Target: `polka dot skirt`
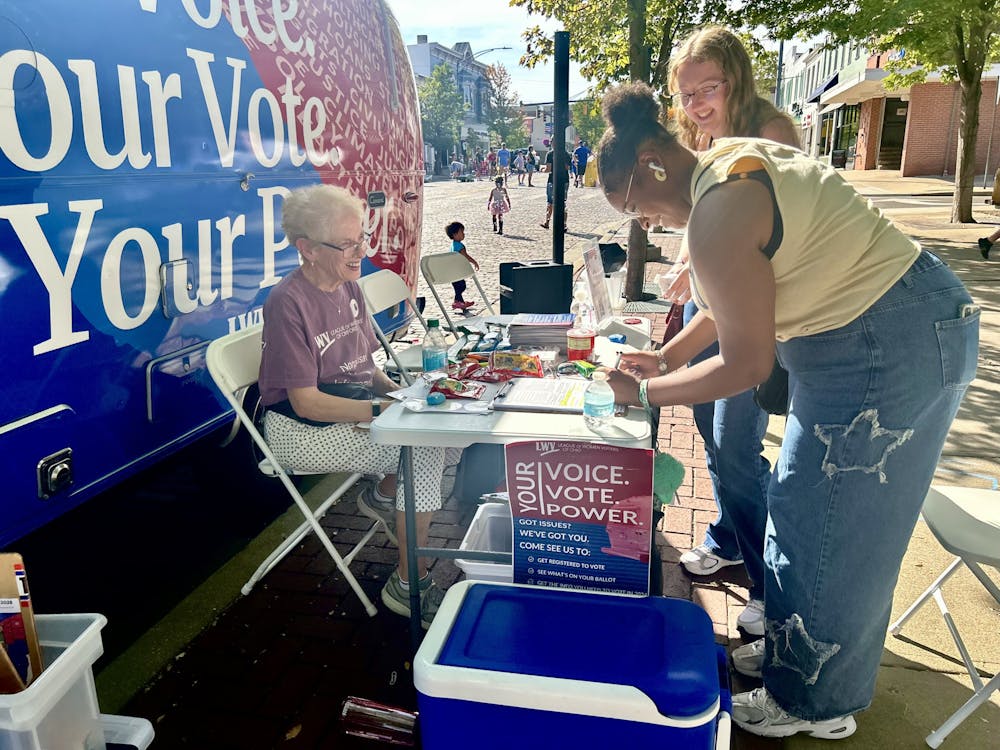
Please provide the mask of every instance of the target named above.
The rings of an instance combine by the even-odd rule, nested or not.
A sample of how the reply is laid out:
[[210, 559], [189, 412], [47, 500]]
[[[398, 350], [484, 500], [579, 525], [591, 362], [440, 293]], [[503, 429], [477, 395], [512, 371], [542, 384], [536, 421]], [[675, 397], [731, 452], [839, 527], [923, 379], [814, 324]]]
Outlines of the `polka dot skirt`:
[[[269, 410], [264, 418], [264, 434], [269, 446], [283, 467], [298, 473], [359, 472], [373, 474], [397, 474], [399, 470], [400, 446], [375, 444], [371, 439], [369, 429], [359, 427], [352, 423], [336, 423], [324, 426], [312, 426]], [[418, 446], [413, 448], [414, 490], [417, 512], [430, 512], [442, 508], [442, 477], [446, 466], [457, 464], [461, 455], [461, 449]], [[397, 490], [396, 508], [403, 511], [403, 491], [401, 482]]]

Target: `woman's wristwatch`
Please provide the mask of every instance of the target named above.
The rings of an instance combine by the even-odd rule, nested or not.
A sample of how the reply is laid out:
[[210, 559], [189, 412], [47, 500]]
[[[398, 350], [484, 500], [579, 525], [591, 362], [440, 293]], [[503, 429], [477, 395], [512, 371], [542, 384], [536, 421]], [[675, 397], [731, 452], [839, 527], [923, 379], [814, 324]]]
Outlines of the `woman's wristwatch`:
[[381, 414], [382, 409], [382, 405], [380, 400], [375, 399], [371, 400], [372, 417], [373, 419], [377, 417]]
[[656, 351], [656, 356], [659, 372], [662, 375], [668, 373], [668, 366], [666, 358], [661, 349]]

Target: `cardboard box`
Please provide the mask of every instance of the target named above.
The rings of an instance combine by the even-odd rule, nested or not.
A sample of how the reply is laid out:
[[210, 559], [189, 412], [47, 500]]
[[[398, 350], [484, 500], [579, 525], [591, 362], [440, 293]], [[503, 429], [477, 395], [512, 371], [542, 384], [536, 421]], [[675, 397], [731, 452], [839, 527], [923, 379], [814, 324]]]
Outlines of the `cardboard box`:
[[16, 693], [32, 683], [42, 670], [41, 654], [24, 564], [20, 554], [3, 552], [0, 556], [0, 694]]

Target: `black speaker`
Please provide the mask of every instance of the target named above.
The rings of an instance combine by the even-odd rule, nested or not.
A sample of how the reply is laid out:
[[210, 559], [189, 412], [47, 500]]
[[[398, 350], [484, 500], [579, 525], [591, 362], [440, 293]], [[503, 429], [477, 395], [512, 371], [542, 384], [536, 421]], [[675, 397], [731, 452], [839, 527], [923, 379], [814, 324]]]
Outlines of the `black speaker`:
[[572, 264], [557, 264], [550, 261], [501, 262], [499, 270], [501, 296], [500, 301], [500, 314], [533, 313], [568, 313], [572, 299], [573, 269]]

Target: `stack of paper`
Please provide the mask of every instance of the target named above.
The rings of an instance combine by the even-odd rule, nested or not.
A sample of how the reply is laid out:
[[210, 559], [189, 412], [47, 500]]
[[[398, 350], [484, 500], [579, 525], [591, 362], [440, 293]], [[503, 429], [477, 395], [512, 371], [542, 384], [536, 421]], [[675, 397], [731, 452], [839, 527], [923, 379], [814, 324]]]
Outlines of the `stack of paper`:
[[509, 326], [509, 335], [510, 343], [513, 348], [521, 348], [555, 346], [563, 350], [566, 345], [566, 333], [573, 325], [573, 315], [569, 313], [540, 314], [532, 313], [521, 313], [515, 315]]

